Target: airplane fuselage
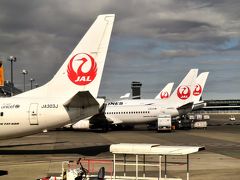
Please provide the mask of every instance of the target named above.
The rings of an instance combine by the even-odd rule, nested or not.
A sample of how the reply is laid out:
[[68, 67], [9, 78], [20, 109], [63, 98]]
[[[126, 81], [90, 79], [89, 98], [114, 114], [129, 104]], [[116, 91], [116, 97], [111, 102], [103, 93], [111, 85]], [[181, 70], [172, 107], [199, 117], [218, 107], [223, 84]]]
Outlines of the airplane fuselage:
[[59, 102], [55, 99], [51, 99], [28, 98], [30, 99], [24, 98], [18, 98], [12, 97], [10, 98], [1, 98], [0, 109], [0, 139], [4, 139], [18, 137], [32, 134], [38, 132], [40, 132], [45, 129], [49, 129], [57, 127], [61, 127], [61, 126], [71, 122], [81, 113], [79, 108], [69, 110], [62, 105], [63, 104]]
[[177, 116], [178, 112], [176, 108], [164, 108], [160, 107], [157, 105], [119, 105], [115, 106], [111, 105], [107, 106], [105, 111], [105, 115], [108, 121], [112, 121], [115, 124], [139, 124], [152, 122], [157, 120], [160, 114], [169, 114], [172, 116]]

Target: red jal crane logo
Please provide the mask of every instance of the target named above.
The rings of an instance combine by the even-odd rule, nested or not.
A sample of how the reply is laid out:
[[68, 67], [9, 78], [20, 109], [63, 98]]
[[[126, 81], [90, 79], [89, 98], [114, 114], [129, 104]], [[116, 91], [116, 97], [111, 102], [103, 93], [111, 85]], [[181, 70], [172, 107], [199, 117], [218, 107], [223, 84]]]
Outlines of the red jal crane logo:
[[[67, 70], [69, 79], [75, 84], [78, 85], [86, 85], [90, 83], [95, 79], [97, 72], [97, 65], [93, 57], [90, 55], [86, 53], [78, 53], [71, 58], [69, 64], [68, 63], [68, 68]], [[89, 63], [91, 63], [90, 68], [87, 68], [89, 65]], [[83, 62], [79, 65], [79, 61], [81, 61]], [[86, 71], [86, 67], [88, 70]], [[78, 68], [75, 67], [77, 67], [78, 65]]]
[[160, 98], [163, 99], [167, 99], [169, 97], [169, 93], [165, 91], [164, 91], [160, 93]]
[[200, 84], [197, 84], [195, 87], [194, 92], [193, 90], [193, 95], [196, 96], [200, 95], [202, 92], [202, 88]]
[[190, 88], [187, 86], [180, 86], [177, 91], [177, 95], [180, 99], [185, 100], [189, 98], [191, 93]]

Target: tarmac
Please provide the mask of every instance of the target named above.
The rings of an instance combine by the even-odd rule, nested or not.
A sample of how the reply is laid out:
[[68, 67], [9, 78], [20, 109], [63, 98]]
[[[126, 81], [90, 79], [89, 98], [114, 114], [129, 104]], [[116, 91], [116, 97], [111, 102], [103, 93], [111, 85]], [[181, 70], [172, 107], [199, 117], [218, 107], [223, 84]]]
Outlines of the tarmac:
[[[155, 143], [163, 145], [174, 145], [205, 146], [207, 150], [191, 155], [190, 156], [190, 179], [193, 180], [230, 180], [240, 180], [240, 125], [225, 125], [223, 126], [210, 126], [206, 129], [178, 130], [171, 133], [157, 133], [154, 131], [149, 131], [143, 126], [136, 127], [134, 130], [116, 131], [112, 131], [107, 133], [102, 133], [90, 131], [51, 131], [30, 136], [14, 139], [0, 141], [0, 179], [9, 180], [32, 180], [50, 175], [61, 174], [61, 161], [76, 160], [80, 157], [90, 159], [103, 159], [112, 160], [112, 155], [109, 151], [109, 145], [117, 143]], [[185, 166], [177, 166], [170, 165], [168, 173], [173, 177], [180, 177], [186, 180], [185, 173]], [[172, 157], [170, 161], [176, 161]]]

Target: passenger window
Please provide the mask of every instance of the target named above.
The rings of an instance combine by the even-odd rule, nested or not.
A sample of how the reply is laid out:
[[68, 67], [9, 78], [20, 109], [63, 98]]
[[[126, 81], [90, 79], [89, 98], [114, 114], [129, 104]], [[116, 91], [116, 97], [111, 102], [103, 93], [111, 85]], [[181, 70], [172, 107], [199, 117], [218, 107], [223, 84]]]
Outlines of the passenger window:
[[3, 112], [2, 113], [1, 111], [0, 116], [3, 116]]

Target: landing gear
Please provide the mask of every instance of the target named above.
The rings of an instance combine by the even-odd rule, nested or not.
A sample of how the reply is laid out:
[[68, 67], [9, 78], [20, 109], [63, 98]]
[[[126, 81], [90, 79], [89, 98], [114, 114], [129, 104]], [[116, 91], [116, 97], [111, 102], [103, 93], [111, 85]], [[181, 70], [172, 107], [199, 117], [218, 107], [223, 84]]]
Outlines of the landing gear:
[[115, 124], [111, 125], [111, 129], [114, 130], [130, 130], [134, 129], [134, 125], [120, 125], [122, 124], [115, 125], [117, 124], [113, 125]]
[[105, 133], [109, 131], [109, 125], [107, 121], [105, 121], [102, 123], [102, 127], [101, 128], [103, 133]]

